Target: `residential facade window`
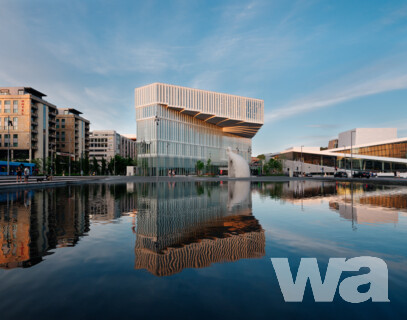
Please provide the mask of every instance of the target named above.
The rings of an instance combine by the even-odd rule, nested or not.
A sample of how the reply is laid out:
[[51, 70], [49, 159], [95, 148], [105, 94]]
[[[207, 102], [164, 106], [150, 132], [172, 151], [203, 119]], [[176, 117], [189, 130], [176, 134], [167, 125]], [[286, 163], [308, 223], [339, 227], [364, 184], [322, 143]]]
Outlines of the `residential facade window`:
[[13, 102], [13, 113], [18, 113], [18, 102], [19, 101], [15, 100]]
[[18, 134], [13, 134], [13, 147], [18, 147]]
[[10, 145], [10, 136], [9, 134], [5, 134], [4, 137], [4, 145], [5, 147], [9, 147]]
[[18, 129], [18, 119], [19, 118], [15, 117], [13, 119], [13, 129], [16, 130]]
[[4, 112], [6, 113], [10, 113], [10, 111], [11, 101], [9, 100], [5, 100], [4, 103]]

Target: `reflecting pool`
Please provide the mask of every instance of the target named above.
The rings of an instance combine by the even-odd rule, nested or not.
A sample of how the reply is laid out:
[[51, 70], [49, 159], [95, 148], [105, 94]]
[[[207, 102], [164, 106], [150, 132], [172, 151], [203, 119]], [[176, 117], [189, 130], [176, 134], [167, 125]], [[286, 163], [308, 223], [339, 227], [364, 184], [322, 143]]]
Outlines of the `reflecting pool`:
[[[193, 182], [129, 184], [97, 184], [0, 193], [0, 319], [143, 318], [195, 319], [292, 318], [383, 318], [406, 319], [407, 311], [404, 301], [407, 288], [407, 188], [375, 185], [311, 181], [307, 180], [276, 183], [253, 183], [242, 181], [203, 183]], [[345, 301], [337, 288], [332, 302], [315, 302], [309, 280], [301, 302], [286, 302], [270, 258], [287, 258], [295, 281], [301, 258], [316, 258], [323, 280], [327, 271], [330, 258], [352, 258], [368, 256], [382, 259], [388, 266], [388, 302], [374, 302], [350, 303]], [[370, 268], [362, 268], [357, 272], [343, 271], [339, 283], [350, 276], [368, 274]], [[359, 292], [370, 292], [368, 284], [359, 287]]]

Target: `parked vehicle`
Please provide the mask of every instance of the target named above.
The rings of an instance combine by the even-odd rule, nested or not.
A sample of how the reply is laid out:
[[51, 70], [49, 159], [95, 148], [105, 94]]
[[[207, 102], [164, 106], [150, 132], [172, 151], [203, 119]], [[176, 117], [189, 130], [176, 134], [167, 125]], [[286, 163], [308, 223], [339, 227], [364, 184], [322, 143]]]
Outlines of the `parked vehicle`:
[[312, 174], [311, 173], [307, 173], [306, 172], [305, 177], [312, 177]]
[[365, 171], [354, 171], [353, 176], [355, 178], [370, 178], [370, 173]]
[[349, 177], [347, 176], [349, 175], [345, 172], [343, 171], [339, 171], [334, 173], [334, 177], [345, 178]]

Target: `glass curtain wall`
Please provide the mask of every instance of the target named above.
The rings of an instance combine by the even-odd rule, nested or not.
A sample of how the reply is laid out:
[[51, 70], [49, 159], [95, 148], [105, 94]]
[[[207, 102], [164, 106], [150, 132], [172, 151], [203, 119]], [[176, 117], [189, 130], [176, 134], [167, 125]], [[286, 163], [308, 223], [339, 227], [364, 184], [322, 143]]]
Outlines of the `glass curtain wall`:
[[169, 170], [175, 170], [177, 174], [189, 174], [195, 172], [196, 163], [199, 159], [206, 164], [209, 158], [216, 171], [219, 166], [227, 166], [227, 156], [226, 151], [227, 147], [231, 147], [233, 151], [239, 154], [249, 162], [251, 155], [251, 139], [236, 136], [224, 133], [221, 128], [204, 122], [187, 115], [184, 115], [160, 105], [152, 105], [144, 107], [138, 108], [136, 112], [137, 113], [138, 161], [143, 175], [157, 175], [157, 170], [160, 175], [167, 175]]

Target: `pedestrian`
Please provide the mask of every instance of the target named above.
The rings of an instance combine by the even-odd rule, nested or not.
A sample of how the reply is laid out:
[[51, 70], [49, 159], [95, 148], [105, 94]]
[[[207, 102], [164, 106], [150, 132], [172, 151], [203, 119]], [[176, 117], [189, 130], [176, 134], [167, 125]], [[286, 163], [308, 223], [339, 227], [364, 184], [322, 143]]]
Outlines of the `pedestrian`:
[[175, 174], [175, 170], [172, 170], [172, 175], [174, 178]]
[[20, 167], [18, 167], [17, 170], [17, 183], [22, 182], [22, 171]]
[[30, 171], [29, 173], [29, 168], [27, 167], [25, 167], [24, 172], [25, 182], [28, 183], [29, 175]]

